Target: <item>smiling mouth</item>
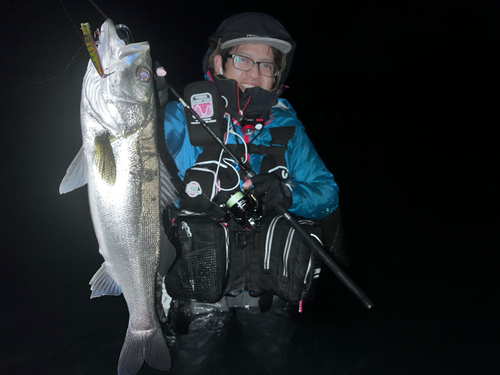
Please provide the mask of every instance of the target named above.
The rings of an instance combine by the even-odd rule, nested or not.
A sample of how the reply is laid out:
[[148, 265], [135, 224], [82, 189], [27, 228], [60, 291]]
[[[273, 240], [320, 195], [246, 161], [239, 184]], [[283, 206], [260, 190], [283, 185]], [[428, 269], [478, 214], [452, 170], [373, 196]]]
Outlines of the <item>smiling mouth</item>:
[[239, 83], [239, 87], [243, 90], [241, 91], [245, 91], [245, 89], [250, 88], [256, 87], [259, 85], [247, 83]]

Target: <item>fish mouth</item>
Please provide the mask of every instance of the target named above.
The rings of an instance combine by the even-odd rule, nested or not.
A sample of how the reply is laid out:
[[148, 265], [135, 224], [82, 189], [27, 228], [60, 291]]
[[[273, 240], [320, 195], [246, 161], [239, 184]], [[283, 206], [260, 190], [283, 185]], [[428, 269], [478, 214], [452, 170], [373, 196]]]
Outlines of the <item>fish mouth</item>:
[[[145, 127], [154, 120], [156, 103], [152, 83], [152, 77], [150, 59], [148, 55], [149, 47], [149, 42], [132, 43], [127, 45], [118, 36], [112, 20], [108, 18], [102, 25], [98, 50], [106, 77], [95, 77], [95, 81], [89, 81], [86, 94], [94, 112], [107, 127], [111, 134], [117, 138], [129, 135], [138, 129]], [[147, 81], [135, 82], [134, 78], [141, 80], [137, 75], [139, 71], [136, 69], [144, 69], [148, 68], [151, 78]]]

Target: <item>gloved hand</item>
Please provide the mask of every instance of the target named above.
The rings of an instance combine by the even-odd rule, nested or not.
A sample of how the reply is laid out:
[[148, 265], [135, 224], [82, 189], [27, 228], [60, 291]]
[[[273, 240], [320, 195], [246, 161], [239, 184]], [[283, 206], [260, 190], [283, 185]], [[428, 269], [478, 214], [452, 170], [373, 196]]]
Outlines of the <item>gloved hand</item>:
[[155, 62], [156, 75], [155, 73], [156, 87], [158, 94], [159, 104], [160, 108], [164, 107], [168, 101], [168, 86], [165, 77], [167, 73], [163, 66], [162, 66], [157, 62]]
[[265, 174], [260, 174], [254, 177], [250, 180], [246, 180], [242, 187], [250, 187], [253, 183], [254, 187], [254, 195], [263, 205], [263, 209], [264, 213], [271, 212], [276, 205], [279, 205], [286, 209], [287, 209], [292, 205], [293, 201], [292, 192], [276, 174], [272, 173], [267, 173]]

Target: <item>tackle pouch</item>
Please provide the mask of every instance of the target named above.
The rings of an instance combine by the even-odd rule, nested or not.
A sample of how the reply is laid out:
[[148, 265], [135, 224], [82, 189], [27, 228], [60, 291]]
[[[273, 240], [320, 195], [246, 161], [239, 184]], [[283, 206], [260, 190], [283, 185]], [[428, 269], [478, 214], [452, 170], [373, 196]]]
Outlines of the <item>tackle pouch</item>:
[[[303, 238], [283, 215], [276, 215], [271, 221], [265, 236], [259, 236], [259, 247], [263, 250], [264, 256], [262, 273], [259, 278], [268, 291], [293, 304], [303, 301], [310, 301], [314, 296], [317, 282], [321, 269], [321, 261]], [[307, 232], [321, 243], [321, 229], [314, 221], [298, 219], [299, 223]]]
[[222, 224], [205, 214], [198, 214], [181, 211], [176, 217], [170, 231], [171, 242], [176, 246], [178, 255], [172, 267], [165, 277], [165, 286], [168, 294], [174, 299], [213, 303], [219, 301], [222, 297], [227, 284], [229, 256], [229, 249], [227, 229]]
[[[250, 295], [255, 297], [271, 293], [290, 303], [295, 304], [301, 301], [309, 301], [313, 299], [315, 293], [317, 281], [321, 270], [321, 259], [310, 248], [306, 242], [283, 215], [265, 217], [259, 229], [253, 236], [242, 237], [242, 233], [236, 233], [235, 238], [232, 242], [231, 255], [230, 284], [225, 295], [236, 296], [244, 290], [248, 290]], [[316, 222], [309, 220], [299, 220], [299, 222], [309, 234], [317, 239], [321, 243], [321, 228]]]

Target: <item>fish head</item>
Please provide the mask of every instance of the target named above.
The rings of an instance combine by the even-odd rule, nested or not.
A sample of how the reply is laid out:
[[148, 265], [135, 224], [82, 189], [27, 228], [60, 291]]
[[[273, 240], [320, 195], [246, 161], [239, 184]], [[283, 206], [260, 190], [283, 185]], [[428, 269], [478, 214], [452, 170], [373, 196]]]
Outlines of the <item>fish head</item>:
[[115, 137], [125, 136], [146, 125], [153, 120], [156, 113], [153, 80], [152, 62], [150, 54], [150, 47], [148, 42], [143, 42], [127, 44], [119, 38], [112, 20], [108, 19], [102, 25], [97, 49], [101, 64], [105, 73], [104, 77], [99, 76], [96, 71], [89, 66], [87, 74], [91, 71], [86, 90], [88, 100], [100, 123]]

